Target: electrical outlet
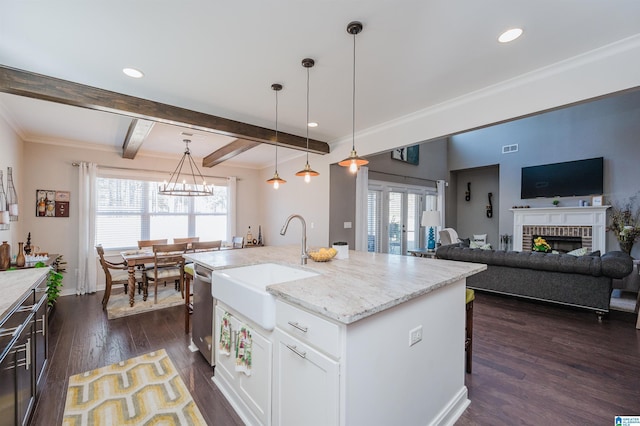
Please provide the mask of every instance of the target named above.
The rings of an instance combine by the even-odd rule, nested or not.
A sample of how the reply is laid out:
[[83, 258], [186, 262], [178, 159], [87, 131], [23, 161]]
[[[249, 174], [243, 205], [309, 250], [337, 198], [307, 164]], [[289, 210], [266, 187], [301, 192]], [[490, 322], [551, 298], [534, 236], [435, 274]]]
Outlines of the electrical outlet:
[[352, 227], [352, 222], [344, 222], [344, 229], [351, 229]]
[[423, 329], [421, 325], [410, 330], [410, 333], [409, 346], [413, 346], [414, 345], [422, 340], [422, 337]]

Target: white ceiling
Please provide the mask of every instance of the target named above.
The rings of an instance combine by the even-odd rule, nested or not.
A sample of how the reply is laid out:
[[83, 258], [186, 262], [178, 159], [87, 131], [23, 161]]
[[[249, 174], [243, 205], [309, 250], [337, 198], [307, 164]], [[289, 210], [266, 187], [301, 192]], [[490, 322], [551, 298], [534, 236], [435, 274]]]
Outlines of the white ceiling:
[[[411, 113], [640, 34], [640, 1], [632, 0], [603, 1], [599, 0], [484, 0], [426, 0], [310, 1], [292, 0], [227, 2], [196, 0], [179, 2], [122, 0], [82, 2], [64, 0], [53, 2], [23, 0], [3, 3], [0, 19], [0, 64], [265, 127], [274, 128], [275, 100], [271, 84], [277, 81], [285, 86], [279, 97], [279, 130], [306, 136], [306, 71], [300, 60], [311, 56], [317, 63], [310, 71], [310, 119], [320, 126], [309, 130], [309, 138], [334, 143], [352, 134], [351, 108], [353, 39], [345, 30], [351, 20], [360, 20], [365, 28], [357, 38], [357, 84], [356, 131], [399, 118]], [[120, 150], [131, 119], [119, 116], [1, 93], [0, 112], [24, 140], [103, 144]], [[141, 152], [182, 153], [182, 129], [157, 123], [142, 147]], [[261, 168], [273, 163], [273, 146], [262, 145], [227, 161], [227, 165]], [[203, 157], [233, 140], [226, 137], [196, 132], [191, 147], [194, 157]], [[501, 31], [516, 26], [524, 28], [524, 36], [510, 44], [499, 44], [496, 40]], [[122, 67], [136, 67], [145, 73], [144, 79], [130, 79], [121, 72]], [[282, 160], [301, 153], [284, 148], [279, 153]]]

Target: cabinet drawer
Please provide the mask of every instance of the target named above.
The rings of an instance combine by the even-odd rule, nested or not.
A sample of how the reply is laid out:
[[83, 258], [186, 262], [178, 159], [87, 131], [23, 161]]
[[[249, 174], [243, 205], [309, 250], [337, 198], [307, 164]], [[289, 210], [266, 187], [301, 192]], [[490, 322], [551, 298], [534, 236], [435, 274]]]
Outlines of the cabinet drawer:
[[315, 347], [326, 353], [338, 358], [340, 354], [340, 326], [316, 315], [290, 305], [279, 300], [276, 300], [276, 326], [294, 337]]

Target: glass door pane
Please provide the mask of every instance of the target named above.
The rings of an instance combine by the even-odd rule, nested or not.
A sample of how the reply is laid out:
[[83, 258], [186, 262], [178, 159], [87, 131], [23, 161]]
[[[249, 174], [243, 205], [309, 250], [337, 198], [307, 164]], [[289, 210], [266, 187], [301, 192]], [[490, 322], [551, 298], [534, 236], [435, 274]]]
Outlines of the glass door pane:
[[410, 193], [407, 196], [407, 208], [406, 231], [405, 235], [406, 241], [406, 249], [401, 253], [405, 254], [409, 250], [413, 250], [420, 247], [419, 235], [420, 223], [419, 224], [420, 218], [419, 210], [420, 204], [420, 197], [418, 194]]
[[403, 220], [403, 193], [399, 192], [389, 192], [388, 219], [388, 253], [393, 254], [400, 254], [404, 253], [403, 246], [404, 223]]
[[382, 207], [381, 203], [382, 199], [381, 195], [383, 191], [373, 190], [368, 190], [368, 197], [367, 230], [368, 241], [367, 246], [367, 252], [381, 252], [380, 239], [382, 219], [381, 217]]

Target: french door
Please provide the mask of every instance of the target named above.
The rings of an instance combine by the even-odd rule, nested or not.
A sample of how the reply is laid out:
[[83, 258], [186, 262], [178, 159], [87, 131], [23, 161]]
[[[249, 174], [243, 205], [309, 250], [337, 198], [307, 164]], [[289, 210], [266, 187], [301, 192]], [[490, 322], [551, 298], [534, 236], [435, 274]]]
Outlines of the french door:
[[368, 251], [395, 254], [407, 254], [407, 251], [425, 246], [425, 235], [424, 230], [420, 225], [421, 212], [427, 209], [435, 209], [436, 196], [435, 188], [408, 186], [399, 186], [382, 182], [370, 181], [368, 195]]

